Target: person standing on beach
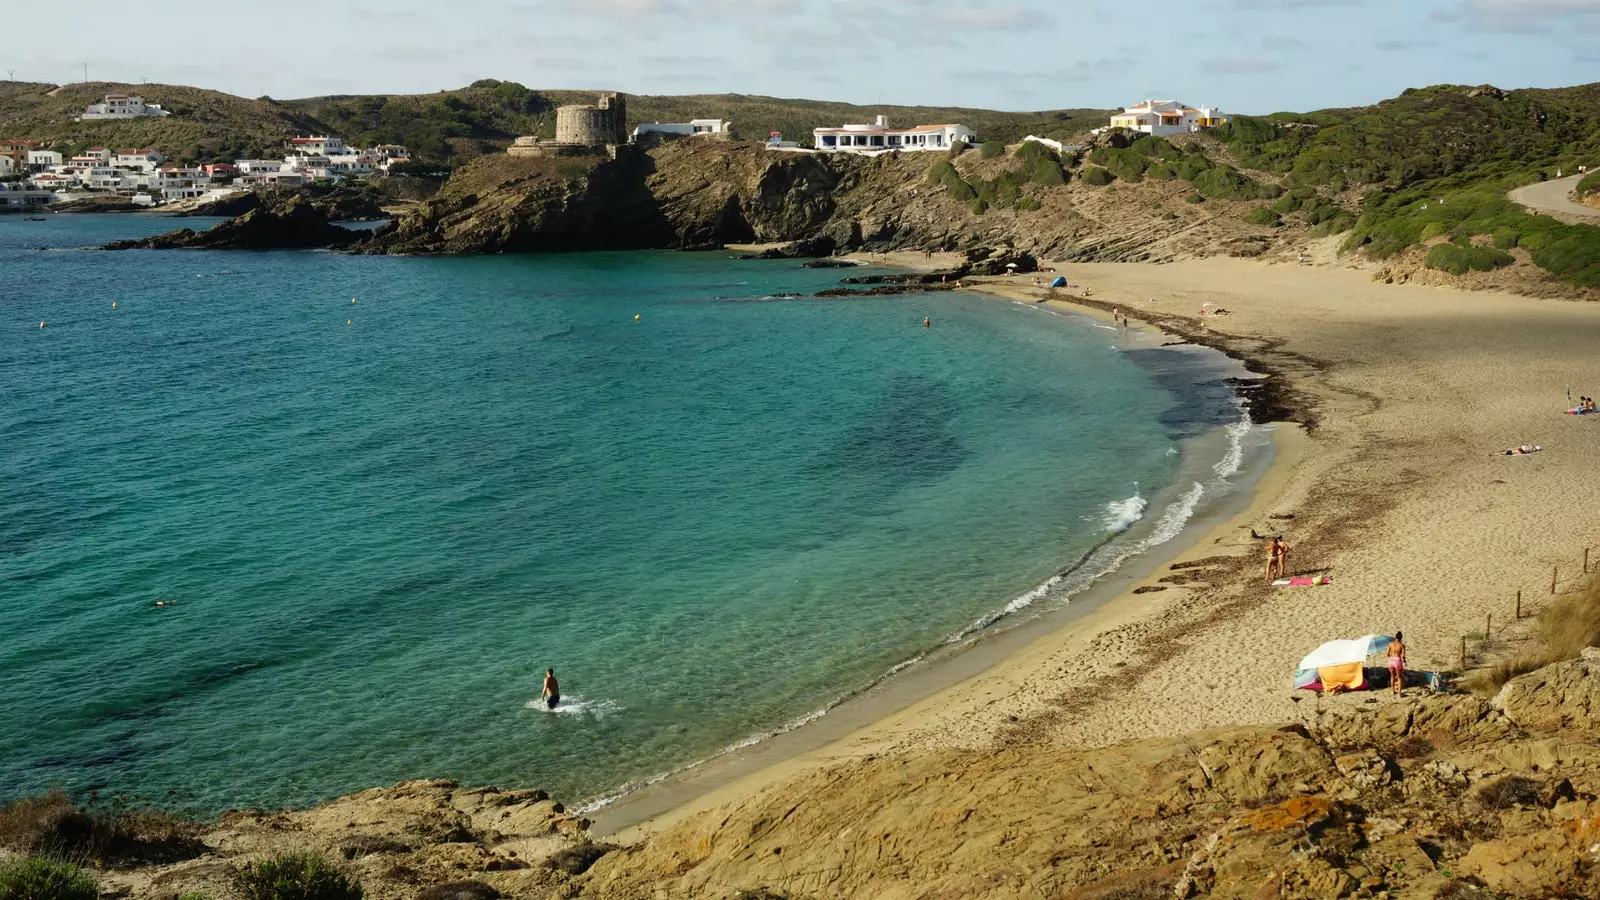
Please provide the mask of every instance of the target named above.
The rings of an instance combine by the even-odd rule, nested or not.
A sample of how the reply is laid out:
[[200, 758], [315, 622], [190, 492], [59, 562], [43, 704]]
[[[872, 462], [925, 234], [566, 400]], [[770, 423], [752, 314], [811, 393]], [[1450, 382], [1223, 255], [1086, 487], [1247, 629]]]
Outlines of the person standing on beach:
[[542, 696], [546, 703], [548, 709], [555, 709], [560, 699], [559, 683], [554, 675], [553, 668], [548, 668], [543, 684]]
[[1289, 547], [1283, 540], [1281, 535], [1275, 535], [1271, 540], [1267, 549], [1268, 554], [1266, 578], [1270, 581], [1276, 578], [1287, 577], [1286, 566]]
[[1403, 632], [1397, 631], [1387, 650], [1387, 663], [1390, 679], [1391, 693], [1395, 695], [1403, 695], [1404, 683], [1404, 674], [1406, 666], [1406, 648], [1403, 642]]

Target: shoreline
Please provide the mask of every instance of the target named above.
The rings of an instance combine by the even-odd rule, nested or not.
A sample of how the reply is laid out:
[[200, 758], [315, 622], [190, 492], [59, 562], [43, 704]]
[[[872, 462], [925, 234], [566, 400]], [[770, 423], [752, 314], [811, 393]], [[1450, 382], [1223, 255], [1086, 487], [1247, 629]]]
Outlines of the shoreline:
[[[1104, 319], [1120, 307], [1134, 320], [1241, 360], [1273, 387], [1257, 398], [1260, 411], [1302, 426], [1279, 425], [1274, 435], [1279, 455], [1255, 485], [1247, 508], [1193, 537], [1188, 549], [1137, 586], [1167, 588], [1135, 599], [1131, 583], [1115, 599], [1005, 655], [980, 673], [800, 756], [759, 768], [616, 834], [634, 842], [713, 808], [748, 804], [782, 781], [820, 767], [850, 768], [873, 756], [952, 750], [987, 751], [1042, 742], [1059, 747], [1100, 747], [1143, 738], [1167, 738], [1213, 727], [1308, 721], [1313, 713], [1390, 699], [1359, 694], [1297, 705], [1291, 677], [1295, 659], [1325, 639], [1405, 629], [1417, 669], [1454, 670], [1458, 640], [1493, 615], [1496, 624], [1512, 619], [1512, 594], [1550, 584], [1552, 562], [1573, 573], [1583, 545], [1600, 540], [1600, 513], [1586, 465], [1600, 450], [1600, 430], [1561, 414], [1562, 386], [1593, 395], [1592, 347], [1600, 338], [1600, 305], [1562, 303], [1506, 293], [1378, 283], [1369, 268], [1334, 262], [1329, 245], [1315, 266], [1213, 258], [1166, 264], [1057, 264], [1081, 296], [1061, 296], [1046, 305]], [[1257, 530], [1288, 533], [1291, 574], [1332, 573], [1333, 582], [1310, 591], [1268, 587], [1259, 569]], [[1047, 298], [1024, 282], [1003, 278], [969, 279], [968, 288], [1028, 304]], [[1497, 449], [1529, 442], [1554, 450], [1508, 465]], [[1535, 619], [1497, 627], [1497, 640], [1519, 640]], [[699, 818], [684, 829], [712, 828], [717, 819]], [[1219, 304], [1231, 314], [1197, 316]]]
[[[1116, 558], [1108, 571], [1087, 574], [1087, 581], [1056, 604], [1009, 623], [1010, 607], [944, 643], [893, 667], [864, 688], [774, 731], [759, 734], [706, 758], [589, 803], [579, 810], [595, 820], [594, 833], [631, 843], [705, 809], [743, 797], [812, 767], [886, 751], [879, 733], [916, 718], [919, 709], [940, 704], [963, 685], [1003, 670], [1042, 643], [1061, 641], [1063, 632], [1140, 602], [1136, 591], [1159, 592], [1167, 589], [1153, 582], [1170, 565], [1203, 557], [1261, 503], [1261, 485], [1275, 482], [1282, 466], [1292, 463], [1305, 446], [1300, 435], [1248, 418], [1249, 428], [1267, 435], [1236, 471], [1215, 479], [1229, 488], [1200, 512], [1191, 509], [1174, 535]], [[1121, 338], [1132, 349], [1158, 349], [1189, 343], [1215, 354], [1216, 380], [1229, 384], [1242, 407], [1249, 409], [1239, 378], [1251, 368], [1247, 358], [1196, 342], [1167, 340], [1182, 336], [1150, 324], [1130, 326]], [[1178, 506], [1186, 476], [1181, 474], [1151, 502], [1139, 524], [1150, 530]], [[1055, 583], [1087, 569], [1098, 551], [1124, 536], [1120, 533], [1023, 597], [1039, 592], [1044, 601]], [[1112, 316], [1100, 307], [1052, 300], [1049, 313], [1109, 322]], [[1032, 305], [1032, 299], [1017, 297], [987, 279], [974, 279], [964, 290], [1013, 304]], [[873, 260], [869, 265], [910, 268], [909, 262]], [[1209, 429], [1211, 438], [1233, 426]]]

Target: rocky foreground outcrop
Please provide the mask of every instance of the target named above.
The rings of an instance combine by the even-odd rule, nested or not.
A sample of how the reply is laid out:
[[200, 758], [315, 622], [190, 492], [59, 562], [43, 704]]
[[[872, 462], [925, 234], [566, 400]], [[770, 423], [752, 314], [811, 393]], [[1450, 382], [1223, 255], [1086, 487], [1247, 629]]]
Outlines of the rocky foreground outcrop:
[[1037, 744], [985, 753], [954, 752], [882, 757], [813, 773], [740, 804], [704, 814], [639, 846], [607, 855], [585, 877], [584, 896], [627, 898], [675, 896], [910, 897], [1254, 898], [1600, 896], [1600, 722], [1588, 714], [1600, 694], [1600, 650], [1583, 659], [1560, 663], [1512, 682], [1492, 703], [1469, 695], [1358, 705], [1294, 726], [1224, 730], [1087, 751]]
[[106, 250], [157, 249], [310, 249], [349, 246], [367, 237], [366, 234], [332, 225], [327, 213], [306, 197], [297, 194], [271, 198], [250, 211], [200, 232], [187, 228], [148, 238], [112, 242], [100, 248]]
[[284, 850], [312, 849], [344, 862], [373, 898], [874, 898], [1357, 898], [1600, 897], [1600, 721], [1590, 714], [1600, 697], [1600, 649], [1511, 681], [1492, 701], [1470, 696], [1306, 698], [1304, 722], [1276, 727], [1231, 728], [1091, 750], [1035, 742], [982, 752], [948, 751], [879, 756], [818, 769], [734, 804], [698, 815], [632, 848], [589, 842], [584, 822], [538, 791], [463, 790], [448, 782], [408, 782], [296, 812], [236, 812], [201, 830], [189, 859], [99, 872], [103, 885], [122, 896], [165, 900], [188, 890], [222, 897], [234, 866]]

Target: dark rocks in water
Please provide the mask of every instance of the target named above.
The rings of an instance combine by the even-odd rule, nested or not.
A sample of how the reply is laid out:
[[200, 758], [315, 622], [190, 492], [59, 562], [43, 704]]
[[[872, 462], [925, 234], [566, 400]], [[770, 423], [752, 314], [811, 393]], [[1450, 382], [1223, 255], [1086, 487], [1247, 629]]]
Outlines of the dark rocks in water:
[[100, 249], [108, 250], [147, 249], [306, 249], [347, 246], [362, 240], [366, 235], [330, 224], [328, 216], [306, 198], [296, 195], [280, 203], [258, 208], [199, 233], [189, 228], [149, 238], [111, 242]]
[[856, 261], [846, 259], [824, 258], [810, 260], [802, 264], [803, 268], [823, 269], [840, 268], [855, 268], [862, 264]]
[[924, 285], [942, 284], [962, 278], [971, 273], [967, 266], [960, 269], [925, 273], [862, 276], [842, 278], [840, 284], [879, 284]]
[[96, 194], [57, 203], [51, 205], [51, 211], [61, 213], [87, 212], [96, 213], [119, 212], [138, 212], [151, 210], [150, 206], [133, 203], [129, 197], [117, 194]]
[[844, 288], [833, 288], [820, 291], [812, 296], [818, 297], [843, 297], [876, 296], [955, 290], [956, 285], [952, 283], [900, 283], [875, 286], [865, 290], [855, 290]]

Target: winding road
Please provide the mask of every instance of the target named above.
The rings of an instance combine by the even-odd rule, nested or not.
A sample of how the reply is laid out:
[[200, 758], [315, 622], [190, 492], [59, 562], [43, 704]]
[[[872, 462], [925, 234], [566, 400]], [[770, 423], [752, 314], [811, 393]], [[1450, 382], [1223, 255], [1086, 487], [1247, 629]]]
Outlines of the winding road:
[[1560, 217], [1600, 218], [1600, 209], [1583, 206], [1569, 199], [1569, 195], [1584, 176], [1580, 174], [1564, 178], [1541, 182], [1514, 189], [1508, 195], [1509, 199], [1532, 210], [1556, 214]]

